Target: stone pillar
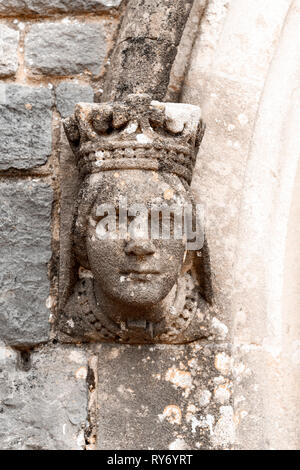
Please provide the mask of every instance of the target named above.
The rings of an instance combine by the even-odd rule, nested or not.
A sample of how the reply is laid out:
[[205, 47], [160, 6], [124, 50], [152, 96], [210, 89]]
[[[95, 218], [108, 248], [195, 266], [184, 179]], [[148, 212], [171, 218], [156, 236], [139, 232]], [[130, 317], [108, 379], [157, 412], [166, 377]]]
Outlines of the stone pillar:
[[128, 94], [139, 93], [147, 93], [154, 99], [162, 101], [167, 91], [169, 83], [171, 68], [176, 56], [178, 46], [188, 17], [192, 7], [194, 0], [177, 0], [176, 2], [168, 0], [130, 0], [128, 4], [111, 60], [110, 67], [103, 94], [102, 101], [116, 100], [121, 102]]

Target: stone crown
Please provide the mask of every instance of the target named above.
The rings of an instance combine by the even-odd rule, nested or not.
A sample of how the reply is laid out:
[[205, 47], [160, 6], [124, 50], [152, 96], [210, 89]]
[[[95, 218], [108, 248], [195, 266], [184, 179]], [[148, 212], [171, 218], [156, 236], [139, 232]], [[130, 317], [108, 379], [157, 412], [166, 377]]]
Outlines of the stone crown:
[[142, 94], [128, 96], [124, 102], [119, 102], [98, 104], [80, 103], [76, 105], [74, 115], [64, 120], [64, 128], [72, 149], [76, 157], [80, 172], [84, 175], [110, 170], [131, 169], [141, 169], [159, 171], [164, 171], [176, 174], [190, 185], [196, 158], [196, 153], [204, 134], [205, 127], [201, 119], [201, 111], [199, 107], [180, 103], [163, 103], [151, 100], [150, 96]]

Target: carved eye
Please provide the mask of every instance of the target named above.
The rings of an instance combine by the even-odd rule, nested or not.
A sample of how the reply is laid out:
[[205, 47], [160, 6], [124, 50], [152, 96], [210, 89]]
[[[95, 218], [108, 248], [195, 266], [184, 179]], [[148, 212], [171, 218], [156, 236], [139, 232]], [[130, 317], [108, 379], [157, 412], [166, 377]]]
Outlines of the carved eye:
[[102, 215], [97, 216], [97, 215], [93, 217], [93, 221], [92, 223], [95, 227], [95, 231], [98, 239], [106, 239], [113, 238], [113, 234], [115, 233], [116, 228], [115, 221], [115, 217], [107, 211]]
[[96, 222], [99, 222], [109, 215], [108, 212], [103, 215], [94, 215], [93, 218]]
[[95, 227], [97, 235], [101, 234], [101, 236], [106, 233], [106, 234], [110, 233], [115, 234], [115, 232], [119, 230], [119, 211], [112, 208], [111, 209], [105, 210], [98, 215], [96, 210], [91, 219], [91, 225]]
[[170, 235], [170, 237], [173, 237], [174, 233], [174, 223], [175, 225], [174, 218], [174, 214], [172, 211], [169, 213], [163, 215], [162, 211], [160, 211], [158, 216], [159, 230], [160, 237], [166, 236]]
[[110, 215], [109, 210], [106, 211], [106, 210], [99, 212], [98, 208], [94, 209], [93, 209], [90, 215], [89, 221], [92, 226], [95, 227], [97, 224]]

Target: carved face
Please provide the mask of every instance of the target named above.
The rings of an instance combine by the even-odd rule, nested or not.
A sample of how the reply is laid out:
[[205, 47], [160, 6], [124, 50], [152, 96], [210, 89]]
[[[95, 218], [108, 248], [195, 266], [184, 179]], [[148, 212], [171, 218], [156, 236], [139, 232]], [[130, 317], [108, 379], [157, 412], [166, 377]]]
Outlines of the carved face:
[[[148, 208], [151, 214], [150, 208], [161, 206], [190, 203], [190, 200], [180, 180], [175, 176], [168, 175], [167, 179], [156, 172], [136, 170], [124, 170], [103, 172], [92, 177], [90, 184], [100, 188], [89, 215], [86, 245], [88, 260], [97, 288], [108, 297], [118, 303], [132, 307], [132, 317], [136, 316], [135, 308], [150, 307], [162, 301], [169, 293], [176, 282], [181, 270], [185, 253], [185, 240], [165, 239], [152, 240], [143, 229], [144, 217], [138, 221], [139, 213], [135, 216], [129, 213], [128, 221], [130, 225], [130, 239], [126, 233], [120, 235], [121, 226], [119, 207], [126, 200], [128, 208], [132, 208], [134, 204], [142, 204]], [[109, 224], [108, 214], [105, 210], [105, 205], [116, 208], [116, 227], [113, 222]], [[107, 228], [107, 237], [104, 233]]]

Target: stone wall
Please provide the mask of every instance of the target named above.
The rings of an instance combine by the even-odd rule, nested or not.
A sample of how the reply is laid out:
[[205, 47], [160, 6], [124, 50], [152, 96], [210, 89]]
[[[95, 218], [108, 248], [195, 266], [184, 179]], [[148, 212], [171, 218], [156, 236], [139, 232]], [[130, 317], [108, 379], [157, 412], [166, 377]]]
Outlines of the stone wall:
[[86, 436], [88, 425], [88, 357], [81, 348], [56, 345], [51, 328], [58, 300], [59, 236], [60, 154], [61, 118], [71, 114], [76, 103], [80, 101], [92, 101], [101, 94], [106, 62], [110, 52], [122, 9], [121, 0], [64, 1], [34, 0], [0, 1], [0, 123], [1, 133], [0, 156], [0, 191], [1, 195], [0, 222], [1, 291], [0, 300], [0, 449], [82, 449], [86, 447]]
[[[196, 200], [206, 205], [206, 232], [210, 251], [215, 313], [213, 337], [187, 346], [170, 346], [62, 345], [57, 342], [54, 323], [63, 292], [59, 291], [60, 239], [65, 233], [60, 221], [60, 197], [67, 183], [61, 180], [62, 169], [69, 157], [61, 126], [61, 119], [71, 114], [77, 101], [100, 101], [107, 67], [125, 2], [120, 0], [0, 0], [0, 197], [0, 290], [0, 449], [136, 449], [159, 448], [165, 449], [294, 448], [300, 445], [297, 432], [299, 343], [296, 307], [293, 303], [298, 287], [290, 295], [291, 282], [300, 270], [290, 247], [298, 244], [290, 224], [296, 227], [298, 143], [286, 132], [285, 121], [294, 129], [300, 113], [292, 106], [298, 95], [291, 96], [290, 91], [295, 89], [299, 73], [296, 56], [287, 61], [286, 37], [292, 37], [293, 19], [299, 18], [299, 0], [196, 0], [173, 69], [167, 99], [201, 105], [208, 128], [199, 155], [193, 187]], [[271, 249], [268, 244], [282, 213], [281, 200], [285, 203], [284, 227]], [[290, 81], [274, 81], [287, 62]], [[275, 151], [280, 146], [284, 165]], [[276, 272], [284, 272], [276, 284]], [[275, 117], [284, 112], [285, 122]], [[280, 63], [273, 73], [274, 61]]]

